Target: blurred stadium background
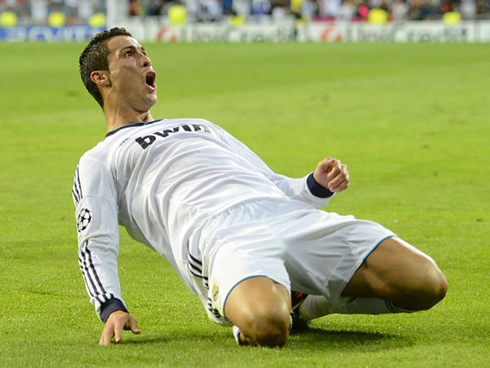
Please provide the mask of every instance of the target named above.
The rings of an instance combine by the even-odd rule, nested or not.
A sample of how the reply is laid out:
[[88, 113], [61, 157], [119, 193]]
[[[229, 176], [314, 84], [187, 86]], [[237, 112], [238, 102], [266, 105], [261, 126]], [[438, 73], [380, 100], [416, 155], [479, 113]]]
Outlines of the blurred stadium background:
[[279, 41], [288, 40], [329, 42], [348, 41], [477, 41], [490, 41], [490, 0], [123, 0], [0, 0], [0, 41], [48, 40], [84, 40], [101, 29], [117, 25], [126, 27], [137, 37], [146, 41], [180, 42], [199, 41]]

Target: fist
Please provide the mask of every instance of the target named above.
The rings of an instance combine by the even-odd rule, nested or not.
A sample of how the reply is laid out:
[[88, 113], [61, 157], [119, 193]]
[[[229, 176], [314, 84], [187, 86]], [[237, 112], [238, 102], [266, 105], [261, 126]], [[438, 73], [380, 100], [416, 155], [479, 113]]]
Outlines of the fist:
[[313, 175], [315, 180], [321, 185], [327, 189], [334, 193], [340, 192], [348, 188], [349, 184], [349, 176], [346, 165], [341, 163], [340, 160], [331, 157], [327, 157], [318, 163], [314, 171]]

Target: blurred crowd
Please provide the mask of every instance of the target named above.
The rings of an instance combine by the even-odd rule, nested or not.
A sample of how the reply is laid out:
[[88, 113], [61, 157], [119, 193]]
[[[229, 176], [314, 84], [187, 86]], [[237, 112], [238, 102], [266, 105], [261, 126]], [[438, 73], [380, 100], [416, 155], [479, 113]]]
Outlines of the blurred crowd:
[[1, 24], [4, 26], [11, 26], [19, 24], [32, 25], [46, 25], [57, 26], [86, 24], [93, 23], [94, 26], [103, 26], [105, 22], [106, 0], [0, 0], [0, 11], [2, 23], [7, 20], [9, 24]]
[[[162, 16], [176, 19], [178, 23], [218, 22], [232, 18], [239, 19], [243, 22], [253, 22], [276, 21], [284, 19], [293, 19], [311, 21], [361, 22], [370, 20], [370, 16], [376, 11], [384, 21], [429, 20], [439, 20], [448, 14], [456, 14], [460, 20], [490, 19], [490, 0], [117, 0], [117, 6], [123, 7], [128, 17]], [[12, 26], [18, 24], [48, 24], [52, 26], [87, 24], [100, 27], [105, 25], [106, 0], [0, 0], [1, 26]]]
[[421, 20], [439, 20], [447, 13], [457, 13], [462, 20], [490, 19], [490, 0], [130, 0], [128, 7], [128, 16], [139, 16], [143, 15], [152, 16], [167, 15], [171, 9], [181, 6], [185, 9], [188, 21], [195, 22], [219, 21], [230, 16], [236, 16], [253, 21], [260, 21], [264, 19], [271, 19], [275, 20], [290, 17], [298, 19], [317, 21], [368, 21], [370, 11], [374, 9], [379, 10], [385, 13], [388, 21]]

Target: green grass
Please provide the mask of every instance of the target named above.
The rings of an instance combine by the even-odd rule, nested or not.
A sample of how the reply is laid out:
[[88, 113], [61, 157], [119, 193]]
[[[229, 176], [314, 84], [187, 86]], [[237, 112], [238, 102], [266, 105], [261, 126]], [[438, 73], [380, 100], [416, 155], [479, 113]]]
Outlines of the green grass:
[[82, 86], [77, 71], [77, 59], [83, 44], [0, 43], [0, 280], [0, 367], [87, 367], [91, 366], [164, 367], [479, 367], [489, 366], [490, 262], [490, 109], [488, 44], [205, 44], [188, 45], [146, 44], [158, 73], [159, 103], [152, 111], [154, 117], [203, 117], [221, 125], [256, 151], [274, 170], [292, 176], [306, 175], [324, 155], [334, 155], [349, 165], [352, 187], [332, 201], [329, 210], [378, 221], [435, 258], [449, 279], [450, 289], [446, 299], [431, 311], [409, 315], [371, 316], [331, 316], [313, 322], [311, 331], [292, 336], [285, 349], [237, 348], [228, 330], [209, 322], [198, 300], [186, 289], [161, 258], [122, 234], [120, 269], [124, 297], [143, 331], [138, 337], [126, 333], [124, 344], [101, 349], [97, 344], [102, 327], [88, 301], [78, 267], [74, 211], [70, 195], [74, 169], [80, 156], [103, 137], [105, 127], [101, 111]]

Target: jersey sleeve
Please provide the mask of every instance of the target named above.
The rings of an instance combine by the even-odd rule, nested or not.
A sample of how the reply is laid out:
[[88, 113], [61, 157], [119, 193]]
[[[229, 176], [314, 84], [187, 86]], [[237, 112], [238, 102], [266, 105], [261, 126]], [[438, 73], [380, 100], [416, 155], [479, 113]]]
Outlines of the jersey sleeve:
[[320, 208], [326, 206], [334, 194], [327, 189], [323, 187], [314, 180], [312, 172], [301, 178], [292, 178], [278, 174], [271, 170], [266, 163], [244, 144], [225, 131], [220, 129], [223, 141], [242, 157], [246, 159], [252, 166], [271, 181], [282, 191], [289, 197], [295, 199], [305, 202], [316, 208]]
[[119, 235], [116, 186], [108, 166], [92, 157], [83, 156], [76, 169], [72, 193], [76, 211], [75, 215], [77, 227], [79, 263], [89, 297], [100, 319], [105, 322], [111, 313], [116, 310], [123, 310], [127, 311], [121, 295], [117, 261], [119, 250]]

